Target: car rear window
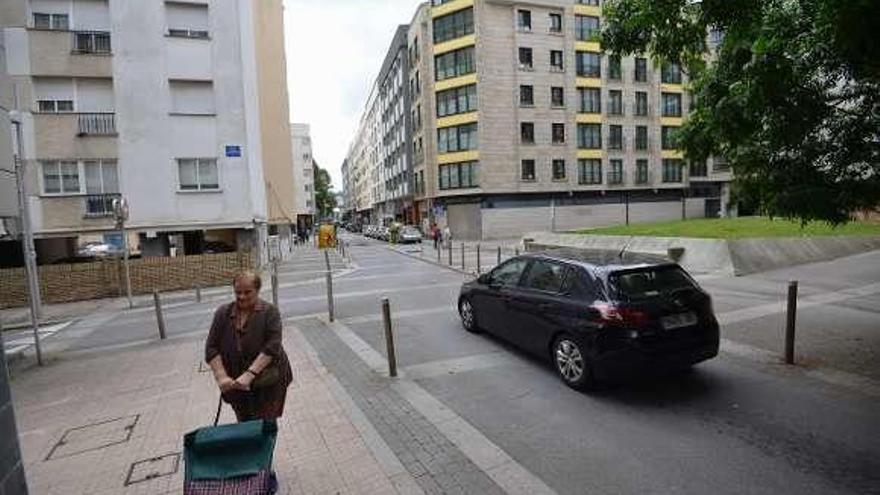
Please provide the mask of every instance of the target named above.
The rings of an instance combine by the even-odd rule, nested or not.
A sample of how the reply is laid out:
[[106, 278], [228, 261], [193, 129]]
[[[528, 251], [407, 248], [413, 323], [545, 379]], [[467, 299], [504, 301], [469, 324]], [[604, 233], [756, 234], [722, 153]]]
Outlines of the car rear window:
[[629, 271], [612, 273], [610, 281], [616, 292], [622, 299], [631, 300], [649, 299], [682, 289], [692, 289], [697, 288], [691, 278], [680, 268], [676, 266], [669, 266], [665, 267], [651, 267]]

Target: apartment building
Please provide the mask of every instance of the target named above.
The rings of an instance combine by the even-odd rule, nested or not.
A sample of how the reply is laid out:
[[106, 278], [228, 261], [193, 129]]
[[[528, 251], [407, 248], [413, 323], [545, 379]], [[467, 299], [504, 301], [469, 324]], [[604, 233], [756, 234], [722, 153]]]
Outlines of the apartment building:
[[[6, 53], [4, 39], [0, 36], [0, 241], [14, 241], [14, 237], [17, 231], [16, 224], [16, 219], [18, 215], [17, 188], [14, 171], [15, 167], [14, 161], [11, 120], [8, 112], [14, 105], [12, 90], [6, 68]], [[0, 266], [4, 266], [4, 261], [0, 259]], [[11, 257], [3, 257], [4, 260]]]
[[376, 177], [379, 166], [379, 143], [378, 139], [380, 122], [377, 102], [377, 86], [374, 82], [367, 99], [353, 139], [345, 160], [349, 166], [343, 170], [343, 182], [351, 187], [351, 192], [346, 191], [351, 198], [347, 214], [354, 221], [360, 224], [368, 224], [379, 221], [380, 215], [374, 214], [373, 207], [376, 202], [379, 185]]
[[264, 251], [270, 234], [288, 236], [295, 219], [293, 170], [289, 122], [281, 0], [230, 2], [218, 0], [8, 0], [0, 15], [8, 56], [8, 70], [24, 115], [24, 145], [38, 253], [42, 263], [69, 256], [83, 239], [103, 238], [114, 242], [113, 199], [124, 198], [128, 204], [132, 247], [146, 255], [200, 252], [209, 241]]
[[298, 231], [310, 229], [314, 224], [316, 212], [314, 182], [315, 165], [312, 148], [312, 143], [310, 133], [310, 125], [294, 123], [291, 126], [291, 140], [292, 146], [294, 175], [297, 179], [294, 195], [296, 218], [295, 224]]
[[508, 0], [432, 0], [431, 6], [420, 6], [411, 24], [409, 36], [411, 98], [414, 109], [421, 107], [421, 130], [417, 117], [409, 144], [414, 153], [414, 185], [418, 219], [449, 226], [457, 239], [484, 239], [517, 236], [532, 230], [563, 230], [611, 224], [724, 215], [729, 195], [730, 170], [722, 159], [711, 159], [704, 163], [686, 163], [674, 137], [691, 107], [686, 78], [676, 64], [660, 64], [645, 56], [619, 57], [602, 51], [598, 38], [603, 21], [600, 0], [533, 0], [525, 3]]

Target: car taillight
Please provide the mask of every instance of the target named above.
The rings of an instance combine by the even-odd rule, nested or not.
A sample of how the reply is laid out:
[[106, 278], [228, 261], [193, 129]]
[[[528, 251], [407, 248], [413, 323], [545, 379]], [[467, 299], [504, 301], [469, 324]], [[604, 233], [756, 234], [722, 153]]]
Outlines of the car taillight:
[[600, 320], [603, 323], [615, 326], [623, 326], [640, 328], [647, 327], [650, 322], [650, 318], [647, 313], [630, 308], [617, 306], [612, 304], [604, 303], [598, 303], [592, 306], [599, 312]]

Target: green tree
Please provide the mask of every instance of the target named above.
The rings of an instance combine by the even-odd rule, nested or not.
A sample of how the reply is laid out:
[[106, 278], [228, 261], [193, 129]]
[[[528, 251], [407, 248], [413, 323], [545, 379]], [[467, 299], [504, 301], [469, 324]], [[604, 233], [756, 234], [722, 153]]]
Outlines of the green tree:
[[330, 175], [327, 171], [319, 166], [315, 162], [314, 169], [314, 186], [315, 194], [316, 210], [319, 220], [331, 216], [336, 205], [336, 200]]
[[[804, 221], [825, 220], [835, 224], [847, 221], [854, 210], [876, 206], [880, 200], [880, 44], [876, 35], [880, 26], [880, 9], [875, 0], [604, 0], [603, 49], [619, 54], [650, 53], [657, 61], [680, 61], [689, 77], [695, 104], [679, 136], [686, 158], [703, 159], [713, 154], [726, 157], [734, 170], [736, 193], [740, 198], [758, 205], [763, 213]], [[711, 31], [723, 33], [722, 41], [709, 56], [707, 35]]]

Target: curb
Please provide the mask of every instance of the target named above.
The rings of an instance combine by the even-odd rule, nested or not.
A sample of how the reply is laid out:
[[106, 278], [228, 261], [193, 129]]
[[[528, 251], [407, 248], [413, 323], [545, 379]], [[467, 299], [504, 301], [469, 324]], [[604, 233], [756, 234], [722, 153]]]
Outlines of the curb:
[[467, 270], [463, 270], [457, 267], [441, 263], [419, 256], [414, 255], [410, 253], [404, 252], [390, 246], [383, 246], [387, 249], [393, 252], [439, 267], [461, 274], [469, 276], [478, 276], [475, 270], [471, 271]]

